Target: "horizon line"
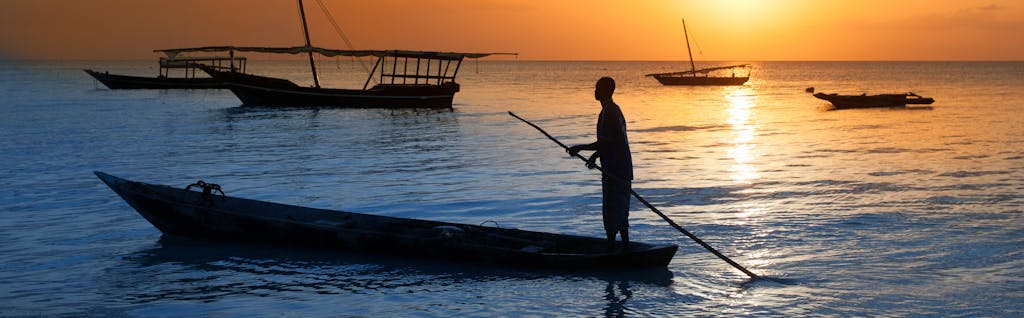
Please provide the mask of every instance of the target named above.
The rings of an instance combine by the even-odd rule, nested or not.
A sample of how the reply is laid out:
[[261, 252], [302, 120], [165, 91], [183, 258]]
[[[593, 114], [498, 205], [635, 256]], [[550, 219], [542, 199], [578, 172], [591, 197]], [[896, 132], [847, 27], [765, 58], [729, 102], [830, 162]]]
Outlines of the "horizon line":
[[[755, 60], [733, 59], [719, 59], [717, 60], [702, 60], [693, 62], [746, 62], [750, 63], [765, 62], [1024, 62], [1024, 59], [993, 59], [989, 60], [981, 59], [861, 59], [773, 59]], [[535, 59], [513, 58], [471, 59], [467, 58], [466, 61], [472, 60], [488, 62], [511, 61], [546, 62], [689, 62], [689, 60], [654, 60], [632, 59]], [[151, 61], [155, 59], [139, 58], [0, 58], [0, 62], [61, 62], [80, 61], [84, 62], [93, 61], [101, 62], [124, 61]], [[306, 58], [285, 57], [287, 58], [246, 58], [251, 61], [282, 61], [295, 60], [302, 61]], [[330, 58], [319, 61], [330, 61]]]

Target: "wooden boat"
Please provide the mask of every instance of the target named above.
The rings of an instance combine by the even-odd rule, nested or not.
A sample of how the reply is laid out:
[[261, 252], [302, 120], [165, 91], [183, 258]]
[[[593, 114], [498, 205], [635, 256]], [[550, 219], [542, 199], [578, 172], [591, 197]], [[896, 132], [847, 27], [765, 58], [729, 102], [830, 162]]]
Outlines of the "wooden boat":
[[900, 94], [887, 94], [869, 95], [865, 94], [857, 95], [840, 95], [836, 93], [829, 94], [821, 93], [816, 93], [812, 95], [817, 98], [828, 101], [833, 104], [836, 109], [862, 108], [877, 107], [904, 107], [909, 104], [914, 104], [925, 105], [934, 103], [934, 99], [920, 96], [912, 92]]
[[[95, 171], [98, 177], [148, 221], [166, 235], [198, 237], [219, 240], [299, 245], [374, 253], [384, 253], [517, 267], [554, 268], [648, 268], [665, 267], [675, 255], [678, 245], [660, 245], [632, 241], [624, 250], [620, 244], [618, 252], [607, 252], [607, 239], [452, 223], [382, 216], [296, 206], [225, 196], [218, 185], [199, 182], [183, 189], [131, 181]], [[195, 185], [203, 192], [190, 190]]]
[[[329, 57], [345, 56], [354, 57], [377, 57], [376, 61], [362, 89], [319, 88], [318, 76], [314, 76], [316, 87], [299, 86], [290, 80], [221, 70], [212, 67], [200, 66], [200, 68], [222, 83], [236, 95], [245, 106], [332, 107], [370, 108], [451, 108], [455, 93], [460, 90], [460, 85], [454, 81], [464, 58], [479, 58], [499, 53], [468, 53], [396, 50], [338, 50], [313, 47], [289, 47], [283, 48], [261, 47], [201, 47], [177, 50], [182, 52], [209, 51], [234, 51], [288, 54], [297, 54], [312, 52]], [[371, 81], [377, 81], [376, 85], [370, 86]]]
[[[110, 89], [215, 89], [224, 88], [221, 82], [211, 77], [206, 77], [204, 72], [199, 70], [200, 66], [224, 72], [244, 72], [246, 57], [234, 57], [233, 52], [228, 56], [201, 57], [179, 56], [171, 50], [155, 50], [155, 52], [165, 52], [168, 56], [159, 58], [159, 75], [155, 77], [124, 75], [113, 74], [86, 69], [84, 71]], [[172, 76], [175, 70], [180, 70], [180, 76]]]
[[[700, 69], [696, 69], [694, 63], [686, 29], [685, 20], [683, 20], [684, 33], [686, 41], [691, 70], [675, 72], [647, 74], [644, 76], [653, 77], [664, 85], [703, 86], [727, 86], [742, 85], [748, 81], [751, 68], [749, 64], [743, 64]], [[731, 71], [729, 76], [717, 75], [725, 71]]]
[[[230, 50], [269, 53], [298, 54], [307, 53], [314, 87], [301, 87], [284, 79], [227, 72], [210, 67], [201, 68], [214, 78], [221, 81], [247, 106], [294, 106], [397, 108], [451, 108], [454, 96], [461, 87], [454, 81], [464, 58], [480, 58], [495, 54], [517, 55], [513, 53], [472, 53], [384, 50], [333, 50], [314, 47], [311, 44], [302, 0], [298, 0], [306, 46], [281, 48], [257, 47], [208, 47], [176, 50], [180, 52]], [[314, 53], [329, 57], [341, 56], [358, 57], [377, 56], [377, 60], [362, 89], [334, 89], [321, 87], [313, 56]], [[375, 80], [379, 83], [368, 89], [370, 82]], [[325, 11], [331, 21], [330, 13]]]

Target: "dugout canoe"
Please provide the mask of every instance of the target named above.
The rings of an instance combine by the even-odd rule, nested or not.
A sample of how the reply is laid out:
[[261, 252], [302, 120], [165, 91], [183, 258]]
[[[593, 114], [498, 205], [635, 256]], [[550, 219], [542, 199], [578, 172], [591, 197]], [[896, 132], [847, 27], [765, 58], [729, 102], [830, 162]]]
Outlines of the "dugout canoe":
[[812, 94], [816, 98], [828, 101], [837, 109], [869, 108], [874, 107], [905, 107], [909, 104], [918, 105], [928, 105], [934, 102], [933, 98], [920, 96], [912, 92], [907, 93], [867, 95], [868, 94], [854, 95], [842, 95], [835, 93], [830, 94], [820, 93]]
[[608, 252], [606, 239], [600, 238], [540, 232], [506, 228], [384, 216], [305, 207], [225, 196], [218, 185], [201, 182], [180, 188], [131, 181], [96, 171], [96, 175], [150, 223], [166, 235], [196, 237], [217, 240], [296, 245], [377, 253], [382, 253], [516, 267], [553, 268], [649, 268], [666, 267], [677, 251], [678, 245], [633, 242], [624, 250], [620, 244], [615, 252]]

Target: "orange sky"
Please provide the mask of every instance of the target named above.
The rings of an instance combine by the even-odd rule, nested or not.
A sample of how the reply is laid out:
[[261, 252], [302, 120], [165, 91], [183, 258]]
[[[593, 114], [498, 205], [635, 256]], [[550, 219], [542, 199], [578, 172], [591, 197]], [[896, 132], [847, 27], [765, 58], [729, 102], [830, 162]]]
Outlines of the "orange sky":
[[[642, 0], [633, 1], [585, 0], [528, 1], [522, 0], [323, 0], [357, 49], [399, 49], [486, 52], [518, 52], [527, 60], [686, 60], [680, 18], [686, 18], [691, 36], [702, 50], [693, 49], [696, 60], [1024, 60], [1024, 2], [1001, 0]], [[152, 49], [218, 45], [265, 46], [303, 45], [295, 0], [0, 0], [0, 59], [153, 59]], [[314, 45], [331, 48], [346, 48], [314, 0], [305, 0]]]

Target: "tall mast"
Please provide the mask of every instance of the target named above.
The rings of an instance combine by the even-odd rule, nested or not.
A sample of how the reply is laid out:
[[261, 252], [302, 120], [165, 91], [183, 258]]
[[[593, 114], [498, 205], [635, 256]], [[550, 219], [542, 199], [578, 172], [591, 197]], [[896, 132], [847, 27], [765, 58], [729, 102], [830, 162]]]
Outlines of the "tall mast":
[[320, 88], [320, 86], [316, 69], [313, 56], [313, 52], [309, 36], [307, 24], [303, 6], [302, 0], [298, 0], [304, 36], [305, 38], [306, 47], [308, 50], [308, 55], [311, 69], [315, 85], [315, 87]]
[[[686, 41], [689, 56], [691, 67], [691, 72], [692, 72], [695, 77], [696, 75], [695, 70], [695, 66], [693, 61], [692, 54], [688, 38], [688, 34], [686, 29], [685, 20], [686, 19], [682, 19], [682, 21], [684, 29], [684, 34]], [[307, 46], [308, 44], [308, 34], [307, 36]]]

